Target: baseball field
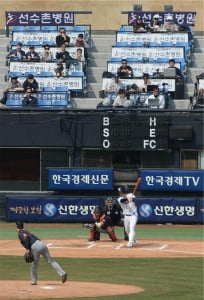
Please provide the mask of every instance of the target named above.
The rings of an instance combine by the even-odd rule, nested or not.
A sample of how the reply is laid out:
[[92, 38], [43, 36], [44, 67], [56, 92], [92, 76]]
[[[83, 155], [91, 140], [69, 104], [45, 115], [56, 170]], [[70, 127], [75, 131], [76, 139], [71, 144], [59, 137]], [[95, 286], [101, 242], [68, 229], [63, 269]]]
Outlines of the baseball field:
[[79, 224], [25, 224], [26, 228], [43, 240], [47, 243], [52, 256], [68, 273], [68, 281], [62, 285], [61, 280], [53, 268], [41, 257], [38, 274], [38, 285], [32, 286], [30, 282], [30, 264], [24, 263], [23, 256], [25, 250], [18, 240], [14, 223], [0, 222], [0, 299], [10, 299], [14, 300], [21, 299], [93, 299], [107, 300], [111, 299], [120, 300], [174, 300], [204, 300], [203, 273], [203, 259], [204, 255], [203, 236], [203, 225], [138, 225], [136, 229], [137, 243], [133, 248], [126, 248], [126, 243], [123, 239], [123, 228], [116, 227], [116, 234], [120, 240], [116, 243], [111, 242], [106, 234], [102, 234], [100, 241], [88, 242], [89, 232]]

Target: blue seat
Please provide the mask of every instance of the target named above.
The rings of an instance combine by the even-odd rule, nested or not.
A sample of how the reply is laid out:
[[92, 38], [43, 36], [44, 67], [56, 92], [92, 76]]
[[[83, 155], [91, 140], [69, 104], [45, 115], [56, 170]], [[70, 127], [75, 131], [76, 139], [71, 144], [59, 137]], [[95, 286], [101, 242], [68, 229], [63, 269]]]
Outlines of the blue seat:
[[39, 41], [27, 41], [26, 45], [29, 46], [37, 46], [41, 45], [41, 42]]
[[6, 105], [8, 106], [17, 107], [21, 107], [22, 105], [22, 99], [9, 99], [6, 101]]
[[132, 32], [133, 30], [133, 28], [131, 27], [121, 26], [119, 29], [120, 33], [121, 31], [124, 32], [126, 31], [127, 32]]
[[138, 58], [136, 57], [128, 57], [127, 60], [129, 63], [132, 62], [137, 62], [138, 60]]
[[24, 26], [13, 26], [12, 30], [13, 32], [24, 31], [26, 30], [26, 27]]
[[12, 72], [14, 71], [12, 71], [8, 73], [8, 76], [11, 77], [15, 76], [19, 77], [22, 76], [22, 72], [18, 71]]
[[68, 104], [67, 100], [65, 99], [61, 100], [60, 98], [60, 100], [56, 99], [54, 100], [52, 100], [52, 106], [54, 107], [61, 108], [59, 107], [64, 108], [66, 108]]
[[28, 33], [30, 31], [34, 32], [32, 31], [40, 31], [41, 29], [41, 27], [39, 26], [28, 26], [27, 29]]
[[174, 46], [172, 42], [161, 42], [160, 46], [163, 47], [173, 47]]
[[110, 60], [112, 62], [121, 62], [122, 58], [120, 57], [111, 57]]
[[128, 43], [126, 42], [115, 42], [115, 45], [113, 46], [118, 47], [127, 47], [128, 45]]
[[130, 45], [132, 47], [143, 47], [143, 44], [145, 43], [141, 42], [131, 42]]
[[47, 108], [52, 107], [52, 103], [51, 99], [38, 99], [38, 106], [41, 107]]
[[149, 45], [149, 47], [158, 47], [159, 45], [159, 43], [155, 42], [150, 42]]
[[57, 31], [58, 30], [57, 26], [43, 26], [42, 25], [41, 30], [46, 31]]
[[52, 92], [56, 90], [51, 87], [41, 87], [42, 91], [47, 92]]
[[73, 31], [74, 27], [75, 26], [68, 25], [66, 26], [58, 26], [58, 30], [62, 29], [60, 28], [65, 28], [67, 32], [68, 31]]
[[56, 92], [68, 92], [68, 87], [66, 86], [56, 86], [55, 89]]
[[82, 77], [80, 76], [84, 77], [84, 72], [80, 71], [76, 71], [72, 72], [71, 76]]
[[45, 77], [53, 77], [54, 76], [53, 72], [47, 71], [41, 71], [40, 76]]
[[169, 61], [169, 59], [167, 58], [163, 58], [159, 57], [158, 59], [157, 57], [157, 61], [156, 59], [157, 63], [165, 63]]
[[85, 26], [77, 25], [75, 26], [74, 27], [74, 31], [84, 31], [85, 32], [86, 31], [86, 27]]
[[35, 76], [39, 76], [37, 72], [32, 72], [34, 71], [30, 72], [32, 71], [28, 71], [24, 73], [24, 77], [25, 75], [26, 77], [30, 74], [32, 74], [35, 78]]
[[55, 46], [56, 45], [55, 41], [51, 41], [43, 40], [41, 45], [43, 46], [47, 45], [51, 46]]

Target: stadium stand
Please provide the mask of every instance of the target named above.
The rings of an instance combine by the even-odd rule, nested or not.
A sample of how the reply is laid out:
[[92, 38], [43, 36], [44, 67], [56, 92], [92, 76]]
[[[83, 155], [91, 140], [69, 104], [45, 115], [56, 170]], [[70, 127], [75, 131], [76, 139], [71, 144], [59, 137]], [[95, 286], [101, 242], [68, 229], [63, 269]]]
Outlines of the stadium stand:
[[[14, 26], [11, 34], [10, 49], [13, 49], [20, 41], [26, 54], [30, 46], [35, 46], [35, 51], [40, 55], [43, 49], [43, 45], [52, 45], [51, 50], [53, 54], [53, 58], [51, 62], [41, 62], [33, 61], [31, 62], [26, 60], [20, 61], [14, 58], [9, 59], [8, 64], [9, 65], [8, 80], [14, 75], [19, 77], [19, 81], [22, 83], [28, 74], [32, 74], [36, 77], [38, 77], [39, 85], [39, 90], [37, 94], [38, 104], [39, 108], [44, 106], [48, 107], [53, 107], [57, 108], [62, 107], [64, 108], [71, 104], [71, 96], [80, 94], [84, 97], [84, 90], [86, 87], [86, 63], [77, 60], [77, 55], [76, 50], [79, 48], [82, 50], [82, 59], [84, 55], [84, 51], [83, 47], [75, 47], [73, 46], [68, 48], [69, 52], [73, 59], [73, 63], [71, 63], [69, 69], [66, 69], [66, 65], [63, 63], [65, 71], [65, 74], [63, 78], [56, 78], [54, 70], [56, 66], [56, 59], [55, 57], [58, 50], [55, 43], [55, 39], [59, 32], [60, 27], [54, 26]], [[68, 30], [68, 35], [70, 36], [71, 44], [73, 44], [79, 33], [83, 33], [87, 40], [88, 40], [90, 32], [85, 26], [77, 26], [66, 26]], [[16, 99], [15, 104], [12, 96], [8, 96], [8, 106], [17, 107], [21, 105], [20, 99]], [[63, 91], [67, 96], [62, 100], [58, 93], [55, 100], [53, 98], [55, 94]], [[50, 93], [50, 85], [52, 86], [53, 94], [46, 94], [53, 99], [46, 99], [45, 98], [45, 92]], [[23, 97], [22, 96], [19, 92], [19, 97]]]
[[[166, 104], [165, 108], [168, 108], [169, 98], [174, 98], [179, 89], [180, 93], [181, 93], [180, 98], [184, 98], [184, 83], [182, 77], [167, 77], [167, 72], [164, 72], [169, 66], [168, 62], [170, 58], [175, 59], [176, 65], [175, 67], [181, 71], [182, 76], [186, 73], [188, 60], [191, 53], [192, 47], [192, 36], [189, 34], [190, 30], [184, 32], [180, 31], [176, 32], [171, 32], [161, 31], [156, 33], [147, 31], [136, 33], [128, 26], [121, 26], [116, 33], [116, 40], [112, 48], [111, 58], [107, 62], [107, 72], [114, 74], [116, 74], [122, 59], [127, 59], [129, 67], [132, 67], [135, 80], [134, 82], [139, 83], [137, 79], [142, 77], [144, 73], [148, 73], [151, 77], [151, 80], [160, 79], [161, 81], [156, 81], [160, 88], [160, 92], [164, 94], [166, 100]], [[124, 78], [120, 78], [123, 84], [126, 89], [133, 83], [132, 79]], [[131, 95], [133, 105], [139, 101], [138, 90], [136, 95]], [[166, 84], [169, 85], [165, 81], [170, 78], [175, 81], [166, 88]], [[111, 80], [112, 79], [107, 79], [103, 79], [102, 92], [104, 87], [104, 81]], [[112, 101], [104, 101], [104, 103], [108, 103], [109, 106]], [[112, 99], [109, 94], [106, 98]]]

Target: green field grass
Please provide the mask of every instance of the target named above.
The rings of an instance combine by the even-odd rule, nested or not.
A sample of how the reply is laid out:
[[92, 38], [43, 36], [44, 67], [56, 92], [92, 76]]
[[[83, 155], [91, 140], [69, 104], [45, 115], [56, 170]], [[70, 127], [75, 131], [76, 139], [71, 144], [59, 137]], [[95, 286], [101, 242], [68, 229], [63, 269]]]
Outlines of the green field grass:
[[[57, 258], [57, 260], [69, 274], [68, 281], [79, 281], [98, 282], [133, 285], [145, 289], [142, 293], [119, 296], [99, 297], [68, 298], [75, 300], [138, 300], [204, 300], [203, 279], [203, 270], [204, 262], [202, 257], [191, 257], [187, 258]], [[148, 226], [139, 226], [136, 229], [138, 239], [195, 240], [203, 240], [203, 229], [201, 226], [187, 227], [176, 227], [172, 226], [156, 226], [152, 228]], [[75, 226], [67, 224], [63, 224], [60, 228], [51, 226], [51, 228], [38, 224], [37, 228], [34, 224], [25, 224], [29, 230], [43, 239], [64, 238], [85, 238], [89, 236], [89, 231], [84, 229], [80, 226]], [[24, 263], [23, 258], [18, 256], [0, 256], [0, 280], [30, 280], [30, 265]], [[41, 258], [39, 266], [39, 280], [60, 280], [55, 271]], [[17, 239], [17, 233], [15, 230], [15, 224], [9, 224], [9, 227], [5, 226], [6, 223], [0, 223], [0, 239]], [[123, 228], [115, 228], [119, 238], [123, 238]]]
[[[79, 281], [100, 282], [122, 284], [133, 285], [145, 288], [143, 293], [120, 296], [103, 297], [85, 298], [72, 298], [77, 299], [107, 300], [111, 299], [120, 300], [150, 300], [154, 299], [159, 300], [203, 300], [203, 287], [202, 258], [122, 258], [118, 259], [94, 258], [93, 259], [87, 258], [58, 258], [57, 261], [68, 271], [69, 277], [69, 281]], [[30, 269], [30, 265], [24, 263], [22, 257], [8, 256], [0, 256], [0, 270], [5, 270], [5, 272], [0, 271], [0, 280], [29, 280]], [[58, 280], [56, 273], [42, 258], [39, 267], [39, 280]]]
[[[203, 240], [204, 232], [202, 226], [196, 227], [175, 227], [173, 225], [168, 227], [164, 226], [155, 226], [152, 228], [148, 226], [147, 227], [143, 226], [142, 227], [138, 226], [136, 229], [137, 239], [156, 239], [185, 240]], [[56, 226], [57, 227], [45, 228], [42, 223], [42, 227], [36, 227], [35, 229], [35, 224], [25, 224], [27, 229], [31, 230], [35, 234], [40, 236], [43, 239], [58, 238], [62, 239], [67, 238], [86, 238], [89, 234], [89, 230], [83, 229], [81, 225], [77, 224], [76, 227], [73, 227], [73, 224], [69, 225], [70, 224], [64, 225], [60, 228]], [[2, 226], [1, 228], [1, 224], [6, 225], [1, 223], [0, 226], [0, 239], [16, 239], [17, 235], [15, 229], [15, 223], [11, 228], [10, 223], [9, 227]], [[119, 227], [116, 228], [116, 233], [119, 238], [123, 238], [123, 229]]]

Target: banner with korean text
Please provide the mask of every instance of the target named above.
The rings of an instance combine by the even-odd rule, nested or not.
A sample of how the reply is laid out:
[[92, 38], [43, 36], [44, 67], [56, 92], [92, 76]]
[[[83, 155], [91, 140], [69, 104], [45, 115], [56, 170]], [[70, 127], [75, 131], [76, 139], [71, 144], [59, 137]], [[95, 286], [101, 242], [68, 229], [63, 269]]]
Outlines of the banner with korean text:
[[[92, 214], [96, 206], [104, 206], [105, 198], [101, 197], [88, 198], [86, 197], [9, 197], [7, 207], [7, 221], [14, 221], [19, 220], [32, 222], [65, 222], [69, 223], [76, 222], [80, 223], [87, 222], [93, 222]], [[190, 224], [203, 224], [204, 206], [204, 200], [200, 198], [147, 198], [136, 198], [136, 202], [138, 211], [139, 224], [152, 223], [160, 224], [158, 223]]]
[[67, 168], [57, 169], [48, 169], [48, 188], [52, 190], [113, 190], [113, 169], [90, 169], [92, 168], [87, 169]]
[[6, 26], [50, 26], [48, 25], [57, 26], [67, 26], [65, 25], [73, 26], [74, 24], [74, 14], [73, 12], [65, 11], [7, 11], [5, 12], [6, 16]]
[[174, 11], [169, 12], [165, 11], [132, 11], [128, 12], [128, 25], [133, 25], [135, 21], [138, 17], [141, 17], [145, 25], [149, 25], [149, 23], [153, 20], [154, 14], [159, 15], [159, 20], [162, 24], [166, 22], [167, 17], [172, 17], [173, 21], [180, 26], [194, 26], [195, 24], [195, 22], [196, 12], [190, 12], [180, 11], [178, 12]]
[[46, 197], [8, 197], [8, 208], [7, 206], [8, 219], [10, 221], [14, 221], [18, 220], [27, 221], [53, 222], [91, 222], [93, 212], [96, 206], [100, 205], [100, 198], [76, 198], [72, 197], [68, 198]]
[[186, 191], [190, 192], [195, 191], [202, 192], [203, 188], [204, 178], [202, 170], [171, 170], [153, 169], [155, 170], [149, 169], [145, 169], [140, 171], [140, 175], [142, 179], [140, 187], [141, 190], [147, 190], [170, 191], [179, 191], [183, 192]]

